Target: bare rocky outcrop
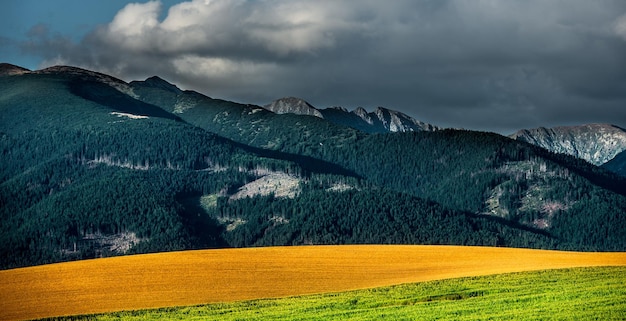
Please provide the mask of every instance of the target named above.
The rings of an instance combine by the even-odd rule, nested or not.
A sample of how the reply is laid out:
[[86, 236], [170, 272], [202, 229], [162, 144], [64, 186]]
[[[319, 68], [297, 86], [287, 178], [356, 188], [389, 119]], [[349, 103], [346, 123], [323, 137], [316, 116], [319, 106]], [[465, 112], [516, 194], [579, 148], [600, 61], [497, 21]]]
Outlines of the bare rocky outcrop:
[[394, 132], [429, 131], [434, 131], [440, 129], [436, 126], [425, 123], [417, 120], [401, 112], [381, 107], [377, 107], [373, 112], [368, 112], [360, 106], [351, 112], [342, 107], [332, 107], [324, 109], [318, 109], [313, 106], [301, 98], [288, 97], [277, 100], [269, 104], [264, 106], [264, 108], [277, 114], [289, 114], [308, 115], [325, 119], [338, 125], [347, 126], [367, 132], [375, 133]]
[[417, 120], [401, 112], [381, 107], [377, 107], [373, 113], [368, 113], [368, 119], [372, 120], [374, 114], [379, 123], [385, 129], [390, 132], [400, 132], [423, 131], [434, 131], [439, 129], [438, 127]]
[[566, 126], [550, 128], [543, 128], [527, 129], [521, 130], [509, 136], [514, 139], [527, 142], [534, 145], [544, 148], [553, 152], [571, 155], [585, 160], [598, 166], [608, 162], [626, 149], [626, 130], [616, 126], [608, 124], [588, 124], [579, 126]]
[[302, 115], [307, 115], [314, 116], [320, 118], [324, 118], [320, 111], [304, 100], [299, 98], [293, 97], [286, 97], [277, 100], [267, 105], [263, 106], [264, 108], [277, 114], [284, 114], [288, 113]]
[[257, 179], [241, 187], [235, 194], [230, 197], [231, 200], [235, 200], [247, 197], [253, 197], [258, 195], [265, 196], [272, 194], [276, 197], [294, 198], [299, 192], [301, 179], [284, 173], [276, 172], [272, 172]]

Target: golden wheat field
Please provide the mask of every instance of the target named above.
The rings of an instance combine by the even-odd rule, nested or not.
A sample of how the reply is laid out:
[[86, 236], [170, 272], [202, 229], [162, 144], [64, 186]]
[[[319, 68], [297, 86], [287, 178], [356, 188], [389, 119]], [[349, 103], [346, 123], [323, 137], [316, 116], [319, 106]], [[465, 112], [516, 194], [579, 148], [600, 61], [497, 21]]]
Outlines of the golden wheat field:
[[626, 265], [626, 253], [587, 253], [488, 247], [377, 245], [350, 245], [346, 246], [314, 246], [203, 250], [149, 254], [79, 261], [0, 271], [0, 320], [16, 320], [58, 316], [219, 302], [342, 291], [440, 279], [569, 267]]

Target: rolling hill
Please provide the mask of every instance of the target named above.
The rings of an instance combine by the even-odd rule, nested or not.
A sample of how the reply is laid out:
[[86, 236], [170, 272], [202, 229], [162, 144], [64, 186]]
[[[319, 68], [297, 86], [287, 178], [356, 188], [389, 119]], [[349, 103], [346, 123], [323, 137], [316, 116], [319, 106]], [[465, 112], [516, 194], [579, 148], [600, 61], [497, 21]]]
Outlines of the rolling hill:
[[[72, 262], [0, 271], [0, 291], [3, 295], [0, 305], [0, 320], [15, 320], [83, 314], [236, 301], [344, 291], [452, 278], [560, 268], [626, 265], [626, 253], [584, 253], [487, 247], [374, 245], [354, 246], [315, 246], [204, 250], [148, 254]], [[556, 279], [552, 276], [550, 295], [562, 296], [564, 289], [554, 290]], [[254, 316], [248, 314], [240, 317], [247, 319]], [[608, 288], [616, 292], [615, 285]], [[515, 285], [507, 290], [514, 291]]]
[[435, 319], [444, 321], [500, 319], [531, 320], [550, 318], [575, 321], [592, 319], [619, 320], [626, 312], [626, 295], [623, 290], [625, 267], [581, 268], [505, 274], [501, 275], [453, 279], [337, 293], [331, 293], [274, 299], [263, 299], [239, 302], [210, 304], [188, 307], [164, 308], [67, 317], [60, 320], [102, 320], [119, 319], [127, 321], [142, 320], [174, 320], [198, 318], [204, 319], [231, 320], [252, 319], [293, 320], [295, 315], [300, 320], [318, 320], [322, 317], [329, 320], [378, 320]]

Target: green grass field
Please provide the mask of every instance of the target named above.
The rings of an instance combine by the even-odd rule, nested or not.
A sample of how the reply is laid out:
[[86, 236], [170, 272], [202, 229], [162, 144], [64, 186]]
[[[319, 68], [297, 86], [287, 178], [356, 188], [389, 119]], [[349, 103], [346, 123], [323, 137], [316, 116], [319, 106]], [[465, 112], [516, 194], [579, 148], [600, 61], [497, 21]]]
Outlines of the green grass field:
[[444, 280], [348, 292], [273, 299], [258, 300], [220, 304], [123, 312], [66, 318], [57, 318], [48, 320], [153, 320], [157, 319], [164, 320], [378, 320], [382, 319], [395, 320], [626, 320], [626, 267], [603, 267], [599, 268], [579, 268], [517, 273]]

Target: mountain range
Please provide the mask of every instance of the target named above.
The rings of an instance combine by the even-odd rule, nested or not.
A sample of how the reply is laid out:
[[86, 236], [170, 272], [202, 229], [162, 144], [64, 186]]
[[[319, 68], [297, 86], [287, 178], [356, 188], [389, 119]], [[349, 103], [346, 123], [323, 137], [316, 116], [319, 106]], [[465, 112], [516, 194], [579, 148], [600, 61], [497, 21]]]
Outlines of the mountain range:
[[[183, 90], [157, 76], [129, 83], [105, 74], [69, 66], [57, 66], [35, 71], [7, 64], [0, 64], [0, 147], [3, 157], [0, 179], [0, 264], [4, 268], [122, 254], [202, 248], [280, 245], [381, 243], [482, 245], [601, 251], [626, 249], [626, 180], [607, 169], [623, 171], [623, 154], [613, 142], [620, 129], [606, 125], [580, 127], [580, 134], [571, 134], [578, 156], [601, 155], [602, 167], [564, 153], [555, 147], [565, 145], [555, 135], [539, 138], [532, 130], [513, 139], [492, 133], [447, 129], [423, 123], [404, 114], [381, 107], [370, 113], [361, 108], [351, 111], [338, 107], [319, 109], [299, 98], [283, 98], [264, 106], [243, 104], [209, 97], [198, 92]], [[551, 140], [550, 149], [532, 145]], [[593, 146], [593, 140], [612, 148]]]
[[425, 123], [417, 120], [403, 113], [381, 107], [377, 107], [373, 112], [368, 112], [360, 106], [351, 112], [342, 107], [332, 107], [324, 109], [317, 109], [301, 98], [289, 97], [284, 97], [264, 106], [264, 108], [277, 114], [284, 114], [309, 115], [325, 119], [337, 125], [349, 127], [368, 133], [402, 132], [417, 131], [434, 131], [440, 129], [436, 126]]
[[[626, 177], [626, 167], [622, 159], [626, 158], [626, 130], [617, 126], [609, 124], [585, 124], [577, 126], [564, 126], [549, 128], [523, 129], [507, 137], [535, 145], [555, 153], [567, 154], [587, 161], [597, 166], [603, 166], [607, 169]], [[353, 128], [368, 133], [408, 132], [413, 131], [434, 131], [443, 129], [437, 126], [419, 121], [403, 113], [378, 106], [373, 112], [368, 112], [360, 106], [351, 112], [342, 107], [334, 107], [319, 109], [302, 99], [294, 97], [284, 97], [262, 107], [277, 114], [285, 114], [308, 115], [321, 118], [338, 125]]]

